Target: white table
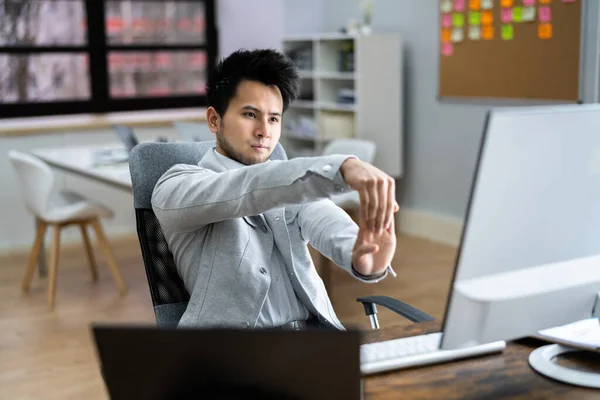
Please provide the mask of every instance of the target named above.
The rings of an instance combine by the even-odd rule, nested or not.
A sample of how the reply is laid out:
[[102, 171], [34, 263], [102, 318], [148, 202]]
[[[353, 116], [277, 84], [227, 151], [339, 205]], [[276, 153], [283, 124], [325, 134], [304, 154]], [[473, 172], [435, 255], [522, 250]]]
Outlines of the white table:
[[[115, 143], [115, 144], [88, 146], [80, 146], [56, 148], [34, 149], [31, 153], [53, 167], [68, 172], [96, 181], [106, 184], [125, 191], [132, 192], [132, 186], [128, 162], [122, 162], [116, 163], [109, 165], [95, 165], [96, 153], [109, 149], [124, 149], [121, 144]], [[46, 276], [47, 272], [44, 247], [42, 243], [38, 258], [39, 272], [40, 276]]]
[[60, 148], [34, 149], [30, 152], [53, 167], [113, 186], [117, 188], [131, 192], [132, 186], [128, 163], [124, 162], [105, 165], [95, 165], [96, 154], [104, 150], [115, 149], [123, 149], [122, 145], [117, 143], [105, 145], [64, 147]]

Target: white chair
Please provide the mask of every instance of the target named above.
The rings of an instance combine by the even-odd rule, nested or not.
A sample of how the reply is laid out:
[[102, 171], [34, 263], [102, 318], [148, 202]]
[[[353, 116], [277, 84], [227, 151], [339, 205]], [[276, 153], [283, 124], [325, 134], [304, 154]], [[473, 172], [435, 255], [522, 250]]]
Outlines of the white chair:
[[37, 218], [37, 231], [22, 286], [23, 292], [28, 293], [40, 249], [48, 226], [54, 226], [54, 232], [48, 286], [48, 302], [50, 310], [54, 307], [61, 229], [69, 225], [79, 225], [90, 264], [93, 279], [97, 281], [97, 269], [86, 228], [88, 224], [93, 227], [110, 269], [122, 296], [127, 292], [121, 273], [107, 239], [103, 231], [99, 218], [104, 217], [108, 218], [112, 217], [112, 212], [104, 206], [90, 201], [75, 192], [67, 190], [54, 190], [54, 174], [48, 165], [38, 158], [12, 149], [9, 153], [9, 158], [18, 178], [21, 193], [27, 209]]
[[[342, 154], [352, 154], [362, 161], [369, 163], [373, 163], [376, 152], [376, 143], [370, 140], [347, 138], [349, 139], [335, 139], [329, 142], [323, 150], [323, 155]], [[358, 210], [360, 203], [359, 193], [355, 191], [351, 191], [341, 195], [334, 195], [331, 199], [335, 204], [344, 209], [354, 211]]]

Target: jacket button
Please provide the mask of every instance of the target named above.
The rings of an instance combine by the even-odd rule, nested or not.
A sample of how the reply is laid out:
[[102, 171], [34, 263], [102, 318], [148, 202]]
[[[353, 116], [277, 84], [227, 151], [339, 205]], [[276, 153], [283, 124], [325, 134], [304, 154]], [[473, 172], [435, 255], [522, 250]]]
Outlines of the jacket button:
[[275, 217], [274, 219], [275, 221], [279, 221], [280, 219], [280, 217]]
[[242, 327], [248, 329], [250, 326], [249, 322], [245, 321], [242, 323]]
[[264, 225], [261, 226], [262, 231], [266, 233], [267, 231], [267, 227]]
[[268, 274], [267, 273], [267, 271], [264, 267], [260, 269], [260, 273], [264, 275]]
[[331, 170], [332, 168], [332, 166], [328, 164], [329, 165], [325, 165], [322, 169], [323, 171], [327, 172]]

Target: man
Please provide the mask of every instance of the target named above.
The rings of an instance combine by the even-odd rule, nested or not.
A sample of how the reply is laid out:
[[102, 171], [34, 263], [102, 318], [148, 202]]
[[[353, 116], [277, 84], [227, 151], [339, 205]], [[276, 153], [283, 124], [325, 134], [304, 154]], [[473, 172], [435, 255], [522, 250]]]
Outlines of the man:
[[[394, 214], [397, 210], [394, 180], [378, 169], [351, 156], [338, 155], [277, 161], [268, 160], [280, 139], [283, 113], [299, 91], [299, 77], [294, 65], [284, 56], [272, 50], [243, 51], [233, 53], [218, 64], [208, 83], [207, 123], [216, 138], [216, 148], [207, 152], [198, 165], [175, 165], [159, 179], [152, 195], [152, 206], [164, 232], [179, 272], [192, 298], [178, 326], [258, 328], [285, 327], [297, 328], [313, 324], [344, 330], [334, 311], [322, 281], [315, 270], [307, 247], [308, 243], [358, 279], [367, 282], [377, 282], [393, 271], [390, 265], [396, 246]], [[359, 226], [327, 197], [352, 189], [358, 190], [361, 201]]]

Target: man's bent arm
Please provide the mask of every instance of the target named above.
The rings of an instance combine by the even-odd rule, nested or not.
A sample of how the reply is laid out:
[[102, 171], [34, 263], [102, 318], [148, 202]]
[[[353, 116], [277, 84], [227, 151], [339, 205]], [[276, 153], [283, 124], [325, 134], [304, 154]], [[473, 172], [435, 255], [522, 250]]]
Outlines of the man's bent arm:
[[163, 229], [176, 231], [192, 231], [208, 224], [229, 219], [260, 214], [271, 209], [309, 202], [325, 198], [348, 189], [339, 171], [343, 162], [353, 156], [343, 155], [322, 156], [324, 157], [298, 158], [286, 161], [272, 161], [223, 172], [216, 172], [201, 166], [180, 164], [172, 167], [158, 181], [152, 196], [152, 207]]

